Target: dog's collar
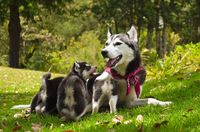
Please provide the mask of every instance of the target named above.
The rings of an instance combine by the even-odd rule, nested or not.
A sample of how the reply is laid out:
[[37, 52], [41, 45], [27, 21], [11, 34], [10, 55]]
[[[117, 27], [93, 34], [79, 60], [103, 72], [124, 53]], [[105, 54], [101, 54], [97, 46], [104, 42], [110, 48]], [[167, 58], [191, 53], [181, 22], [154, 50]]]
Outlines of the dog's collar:
[[111, 67], [106, 67], [105, 71], [109, 73], [113, 78], [113, 79], [118, 80], [125, 79], [127, 83], [127, 91], [126, 95], [129, 95], [131, 87], [130, 85], [131, 81], [133, 82], [135, 89], [137, 97], [139, 97], [140, 93], [140, 82], [138, 76], [137, 76], [139, 72], [143, 70], [143, 69], [141, 66], [139, 67], [135, 70], [132, 72], [128, 74], [123, 76], [118, 73], [117, 72], [117, 71], [110, 68]]

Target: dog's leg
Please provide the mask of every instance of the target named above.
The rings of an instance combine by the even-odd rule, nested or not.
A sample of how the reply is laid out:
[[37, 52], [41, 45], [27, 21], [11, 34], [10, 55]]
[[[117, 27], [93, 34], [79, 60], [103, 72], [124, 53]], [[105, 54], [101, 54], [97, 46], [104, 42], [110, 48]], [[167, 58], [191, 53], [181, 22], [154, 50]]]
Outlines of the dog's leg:
[[40, 104], [35, 107], [35, 109], [36, 113], [41, 114], [41, 110], [43, 106], [41, 102]]
[[135, 106], [148, 105], [153, 105], [166, 106], [171, 104], [173, 102], [169, 101], [160, 101], [156, 99], [152, 98], [147, 98], [145, 99], [138, 99], [134, 101], [131, 105], [131, 106]]
[[92, 105], [92, 114], [97, 113], [99, 110], [99, 108], [101, 104], [99, 104], [103, 102], [102, 101], [103, 97], [101, 88], [99, 87], [100, 86], [96, 87], [93, 89], [94, 93], [93, 91]]
[[77, 121], [84, 115], [88, 112], [91, 111], [92, 107], [92, 104], [88, 104], [85, 108], [83, 112], [77, 117], [76, 118], [75, 120]]
[[94, 98], [92, 101], [92, 114], [97, 113], [99, 110], [100, 105], [99, 101], [94, 101]]
[[118, 98], [118, 96], [116, 95], [113, 96], [112, 94], [109, 100], [110, 112], [111, 113], [116, 113], [117, 111], [116, 107]]

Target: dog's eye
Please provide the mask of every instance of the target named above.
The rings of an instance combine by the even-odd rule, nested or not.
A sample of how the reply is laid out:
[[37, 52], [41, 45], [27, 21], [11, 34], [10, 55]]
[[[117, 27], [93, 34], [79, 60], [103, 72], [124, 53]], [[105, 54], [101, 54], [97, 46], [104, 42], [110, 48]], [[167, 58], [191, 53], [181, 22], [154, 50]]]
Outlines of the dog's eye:
[[113, 45], [116, 46], [123, 44], [121, 42], [117, 42]]
[[86, 70], [88, 70], [88, 72], [91, 68], [91, 66], [86, 66]]
[[104, 44], [107, 46], [110, 44], [108, 43]]

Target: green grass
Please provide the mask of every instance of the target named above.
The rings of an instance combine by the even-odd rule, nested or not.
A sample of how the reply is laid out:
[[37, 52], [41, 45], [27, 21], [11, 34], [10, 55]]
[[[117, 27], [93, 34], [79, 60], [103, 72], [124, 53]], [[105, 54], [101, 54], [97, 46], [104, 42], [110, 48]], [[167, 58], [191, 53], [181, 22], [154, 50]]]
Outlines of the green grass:
[[[144, 119], [143, 124], [141, 127], [145, 131], [182, 131], [180, 132], [200, 131], [200, 73], [198, 72], [180, 76], [175, 76], [163, 79], [157, 80], [151, 80], [145, 83], [143, 89], [143, 93], [141, 98], [152, 96], [160, 100], [173, 101], [172, 105], [166, 107], [154, 106], [145, 106], [133, 108], [129, 109], [125, 108], [118, 109], [118, 115], [123, 115], [123, 121], [122, 123], [118, 124], [112, 123], [112, 119], [116, 116], [113, 114], [109, 114], [109, 110], [94, 115], [88, 114], [84, 116], [81, 120], [77, 122], [65, 123], [61, 122], [58, 117], [54, 116], [42, 116], [33, 114], [26, 118], [25, 117], [17, 118], [12, 117], [17, 113], [21, 113], [21, 110], [13, 110], [9, 109], [14, 105], [19, 104], [26, 104], [30, 103], [32, 96], [38, 91], [40, 84], [41, 79], [40, 79], [44, 72], [33, 71], [27, 70], [13, 69], [4, 67], [0, 67], [0, 130], [7, 131], [11, 131], [15, 128], [16, 121], [21, 127], [18, 131], [32, 131], [32, 123], [41, 124], [42, 128], [42, 131], [57, 131], [59, 132], [68, 130], [79, 131], [81, 132], [86, 131], [96, 132], [101, 131], [143, 131], [137, 126], [136, 118], [138, 115], [142, 115]], [[127, 125], [123, 123], [126, 120], [132, 120], [132, 123]], [[59, 74], [53, 74], [54, 77]], [[100, 124], [96, 124], [98, 121]]]

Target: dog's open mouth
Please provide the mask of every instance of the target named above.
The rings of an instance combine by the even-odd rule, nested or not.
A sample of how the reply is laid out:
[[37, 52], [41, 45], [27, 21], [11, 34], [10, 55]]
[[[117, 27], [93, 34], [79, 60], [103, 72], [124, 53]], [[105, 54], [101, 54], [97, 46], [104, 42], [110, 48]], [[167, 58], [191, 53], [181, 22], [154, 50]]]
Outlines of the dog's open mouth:
[[109, 58], [108, 62], [107, 63], [107, 67], [113, 67], [121, 60], [122, 56], [123, 55], [120, 55], [114, 58]]
[[94, 67], [92, 67], [89, 72], [89, 76], [94, 76], [96, 72], [96, 68]]

